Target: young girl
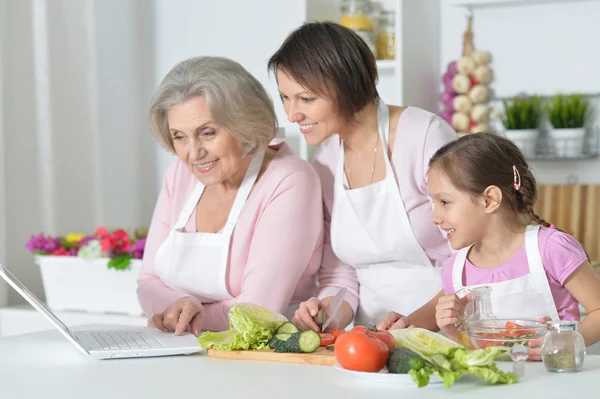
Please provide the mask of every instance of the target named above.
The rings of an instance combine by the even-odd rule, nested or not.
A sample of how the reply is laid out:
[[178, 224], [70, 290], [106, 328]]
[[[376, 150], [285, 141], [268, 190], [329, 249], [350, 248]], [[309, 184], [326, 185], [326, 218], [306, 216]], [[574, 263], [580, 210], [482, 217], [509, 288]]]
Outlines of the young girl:
[[[481, 285], [491, 286], [492, 313], [498, 318], [543, 319], [580, 320], [579, 302], [589, 314], [579, 326], [587, 347], [600, 340], [600, 278], [593, 269], [582, 246], [572, 236], [557, 229], [536, 215], [533, 208], [536, 198], [536, 182], [523, 155], [511, 141], [493, 134], [480, 133], [463, 137], [440, 148], [431, 159], [427, 188], [434, 203], [433, 222], [446, 232], [452, 247], [459, 251], [444, 263], [442, 273], [443, 291], [425, 306], [408, 317], [409, 323], [419, 324], [418, 320], [435, 311], [437, 325], [448, 337], [458, 340], [455, 324], [460, 321], [471, 295], [460, 300], [455, 293], [461, 289]], [[531, 349], [530, 360], [541, 360], [541, 347]], [[532, 342], [532, 346], [541, 346], [543, 339]]]

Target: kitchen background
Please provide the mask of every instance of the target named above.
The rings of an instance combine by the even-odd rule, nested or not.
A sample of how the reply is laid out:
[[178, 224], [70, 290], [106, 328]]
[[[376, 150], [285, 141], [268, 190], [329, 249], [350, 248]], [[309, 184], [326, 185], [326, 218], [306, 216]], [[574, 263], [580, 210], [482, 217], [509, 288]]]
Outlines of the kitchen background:
[[[310, 158], [313, 149], [304, 145], [295, 126], [289, 123], [278, 100], [275, 80], [266, 73], [266, 61], [289, 32], [307, 20], [340, 20], [342, 0], [60, 0], [0, 0], [0, 262], [5, 264], [41, 298], [45, 297], [40, 272], [24, 245], [33, 233], [66, 234], [73, 231], [92, 232], [99, 226], [128, 227], [148, 225], [163, 175], [172, 158], [152, 142], [145, 118], [147, 104], [156, 85], [175, 63], [190, 56], [219, 55], [236, 59], [263, 82], [272, 96], [287, 140], [304, 158]], [[494, 79], [490, 84], [490, 105], [497, 108], [499, 98], [525, 93], [549, 96], [559, 93], [600, 93], [600, 56], [595, 42], [600, 35], [600, 1], [534, 0], [386, 0], [378, 2], [393, 14], [396, 45], [396, 59], [379, 61], [380, 92], [385, 102], [418, 106], [437, 113], [442, 111], [439, 95], [444, 88], [440, 80], [449, 62], [461, 58], [468, 14], [473, 17], [474, 47], [490, 52]], [[600, 190], [600, 158], [591, 155], [586, 159], [532, 160], [531, 164], [544, 189], [541, 205], [543, 214], [551, 214], [556, 224], [576, 234], [596, 260], [600, 260], [600, 239], [595, 227], [600, 223]], [[0, 283], [0, 306], [22, 303], [20, 297]], [[587, 139], [592, 139], [597, 132], [599, 121], [591, 121]], [[579, 183], [565, 188], [553, 186], [568, 183]]]

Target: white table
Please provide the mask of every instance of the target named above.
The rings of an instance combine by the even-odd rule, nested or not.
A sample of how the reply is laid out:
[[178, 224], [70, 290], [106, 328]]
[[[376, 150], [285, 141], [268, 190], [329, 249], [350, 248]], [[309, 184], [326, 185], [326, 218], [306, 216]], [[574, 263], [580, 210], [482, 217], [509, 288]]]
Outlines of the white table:
[[[472, 379], [459, 382], [449, 389], [438, 383], [421, 389], [411, 386], [395, 386], [363, 380], [329, 366], [320, 366], [212, 359], [202, 355], [136, 359], [95, 360], [82, 354], [54, 330], [0, 338], [0, 397], [13, 399], [56, 398], [116, 399], [123, 398], [188, 398], [192, 397], [243, 398], [350, 398], [396, 397], [401, 392], [411, 398], [445, 398], [449, 395], [462, 398], [478, 398], [537, 397], [546, 398], [569, 397], [578, 398], [596, 396], [600, 387], [600, 355], [587, 356], [584, 371], [571, 374], [555, 374], [546, 372], [541, 363], [527, 363], [526, 375], [520, 383], [508, 386], [488, 386]], [[510, 369], [511, 363], [499, 363], [501, 368]]]

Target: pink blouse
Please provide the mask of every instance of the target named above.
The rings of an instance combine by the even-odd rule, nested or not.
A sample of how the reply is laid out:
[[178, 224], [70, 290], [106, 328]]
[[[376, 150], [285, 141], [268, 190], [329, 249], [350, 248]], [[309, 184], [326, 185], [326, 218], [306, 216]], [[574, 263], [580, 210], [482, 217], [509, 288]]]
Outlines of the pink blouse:
[[[207, 303], [200, 298], [204, 305], [205, 317], [204, 330], [219, 331], [228, 329], [228, 310], [233, 302], [253, 303], [284, 314], [289, 305], [306, 300], [316, 293], [316, 277], [321, 261], [323, 246], [323, 211], [319, 178], [311, 165], [294, 154], [286, 143], [275, 146], [271, 146], [277, 153], [247, 199], [233, 233], [227, 271], [227, 288], [233, 299], [214, 303]], [[164, 311], [171, 303], [189, 294], [176, 291], [165, 285], [155, 272], [154, 261], [157, 250], [173, 229], [181, 211], [197, 183], [197, 179], [182, 161], [177, 160], [166, 172], [149, 231], [141, 272], [138, 281], [138, 297], [145, 314], [151, 315]], [[186, 227], [195, 232], [195, 217]]]

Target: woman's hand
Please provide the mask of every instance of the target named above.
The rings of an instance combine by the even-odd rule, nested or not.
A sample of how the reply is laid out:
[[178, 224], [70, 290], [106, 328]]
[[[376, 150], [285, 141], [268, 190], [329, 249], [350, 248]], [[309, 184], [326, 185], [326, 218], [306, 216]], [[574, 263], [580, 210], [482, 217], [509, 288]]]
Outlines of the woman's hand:
[[[544, 337], [529, 341], [529, 355], [528, 360], [533, 361], [542, 361], [542, 346], [544, 341]], [[541, 318], [540, 317], [539, 322], [545, 325], [548, 322], [552, 320], [549, 316], [545, 317]]]
[[174, 331], [177, 336], [187, 330], [198, 336], [202, 327], [204, 319], [204, 312], [203, 305], [196, 298], [188, 297], [181, 298], [171, 304], [164, 312], [153, 315], [148, 324], [153, 326], [163, 331]]
[[415, 327], [408, 319], [407, 317], [396, 312], [391, 311], [385, 316], [383, 320], [379, 322], [376, 326], [377, 330], [389, 330], [409, 328]]
[[300, 330], [312, 329], [320, 333], [320, 327], [316, 324], [316, 319], [319, 312], [324, 306], [322, 302], [316, 297], [313, 297], [308, 300], [301, 303], [298, 309], [293, 316], [292, 321]]

